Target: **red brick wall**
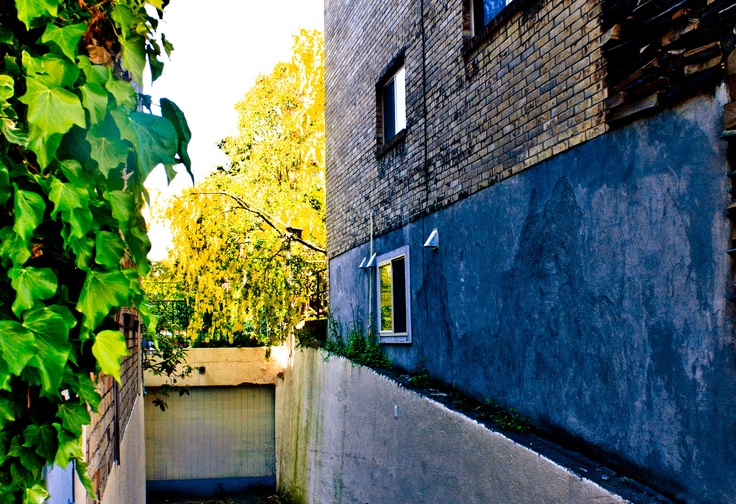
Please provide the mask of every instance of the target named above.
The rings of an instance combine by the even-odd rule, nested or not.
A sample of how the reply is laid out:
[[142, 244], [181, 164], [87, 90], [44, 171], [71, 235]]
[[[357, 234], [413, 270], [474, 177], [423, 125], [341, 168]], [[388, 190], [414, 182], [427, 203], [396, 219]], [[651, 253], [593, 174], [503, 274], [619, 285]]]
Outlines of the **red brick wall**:
[[[108, 478], [114, 464], [119, 462], [119, 447], [122, 442], [134, 405], [141, 392], [142, 371], [140, 350], [141, 346], [140, 320], [135, 309], [121, 309], [115, 318], [125, 336], [130, 355], [121, 361], [121, 386], [111, 376], [105, 376], [101, 378], [98, 391], [102, 398], [98, 412], [92, 415], [92, 422], [88, 429], [87, 450], [88, 473], [99, 498], [103, 495]], [[87, 502], [92, 503], [92, 499], [88, 495]]]

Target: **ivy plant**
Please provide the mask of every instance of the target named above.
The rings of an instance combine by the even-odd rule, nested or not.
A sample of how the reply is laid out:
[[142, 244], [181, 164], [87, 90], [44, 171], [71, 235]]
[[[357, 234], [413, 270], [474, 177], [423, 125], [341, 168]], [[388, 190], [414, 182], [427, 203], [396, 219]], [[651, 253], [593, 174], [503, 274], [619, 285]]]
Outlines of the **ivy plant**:
[[121, 306], [137, 307], [147, 325], [153, 328], [138, 279], [150, 269], [146, 257], [150, 246], [141, 209], [147, 196], [142, 182], [155, 166], [162, 163], [172, 177], [174, 164], [183, 163], [191, 175], [186, 149], [190, 134], [183, 115], [173, 102], [162, 100], [160, 115], [142, 107], [151, 101], [140, 94], [145, 66], [155, 80], [162, 72], [161, 56], [174, 48], [155, 32], [167, 0], [104, 0], [89, 4], [82, 0], [0, 0], [0, 503], [40, 503], [49, 496], [41, 472], [47, 464], [66, 466], [74, 460], [80, 477], [92, 492], [83, 459], [81, 433], [101, 401], [95, 387], [101, 372], [120, 380], [120, 359], [127, 353], [125, 341], [110, 316]]

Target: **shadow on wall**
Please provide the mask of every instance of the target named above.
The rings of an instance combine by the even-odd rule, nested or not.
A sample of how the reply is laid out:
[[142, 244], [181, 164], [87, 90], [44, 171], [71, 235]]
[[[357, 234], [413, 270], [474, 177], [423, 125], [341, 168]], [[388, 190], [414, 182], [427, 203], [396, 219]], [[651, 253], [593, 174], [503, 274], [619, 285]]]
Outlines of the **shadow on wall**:
[[[499, 328], [493, 336], [493, 345], [498, 351], [498, 365], [506, 371], [496, 376], [487, 376], [488, 383], [497, 383], [509, 403], [522, 405], [531, 402], [543, 411], [548, 410], [561, 400], [572, 406], [570, 415], [586, 423], [599, 413], [586, 405], [606, 400], [615, 410], [623, 407], [624, 398], [612, 384], [626, 387], [626, 381], [615, 379], [623, 373], [626, 356], [610, 355], [611, 343], [621, 326], [621, 315], [608, 296], [597, 295], [584, 279], [583, 253], [585, 249], [582, 231], [582, 214], [569, 181], [563, 177], [558, 180], [550, 197], [542, 209], [536, 189], [531, 191], [528, 213], [524, 222], [512, 268], [502, 275], [502, 305]], [[590, 382], [583, 378], [591, 369], [597, 369], [598, 380]], [[552, 389], [557, 394], [547, 394]]]

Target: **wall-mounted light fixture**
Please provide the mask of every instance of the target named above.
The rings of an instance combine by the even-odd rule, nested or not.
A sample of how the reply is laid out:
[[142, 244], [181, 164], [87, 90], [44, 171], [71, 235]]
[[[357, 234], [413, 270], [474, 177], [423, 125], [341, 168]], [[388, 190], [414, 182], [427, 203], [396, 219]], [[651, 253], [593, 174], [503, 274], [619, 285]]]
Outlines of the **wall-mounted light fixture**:
[[439, 246], [438, 230], [435, 227], [431, 233], [426, 241], [423, 246], [426, 248], [430, 248], [434, 250], [437, 250]]
[[363, 270], [375, 267], [375, 262], [376, 254], [374, 253], [369, 257], [371, 258], [366, 257], [365, 256], [359, 266], [359, 269], [363, 269]]

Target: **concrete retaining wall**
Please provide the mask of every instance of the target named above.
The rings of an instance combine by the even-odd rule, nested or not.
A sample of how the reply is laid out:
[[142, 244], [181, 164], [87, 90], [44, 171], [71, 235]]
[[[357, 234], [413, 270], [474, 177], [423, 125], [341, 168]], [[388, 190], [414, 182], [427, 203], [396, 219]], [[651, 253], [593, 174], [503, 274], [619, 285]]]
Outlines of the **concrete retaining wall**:
[[366, 368], [354, 365], [342, 358], [329, 357], [321, 351], [297, 349], [283, 380], [278, 383], [276, 391], [276, 453], [279, 490], [302, 502], [313, 503], [488, 503], [618, 503], [624, 500], [499, 434]]

